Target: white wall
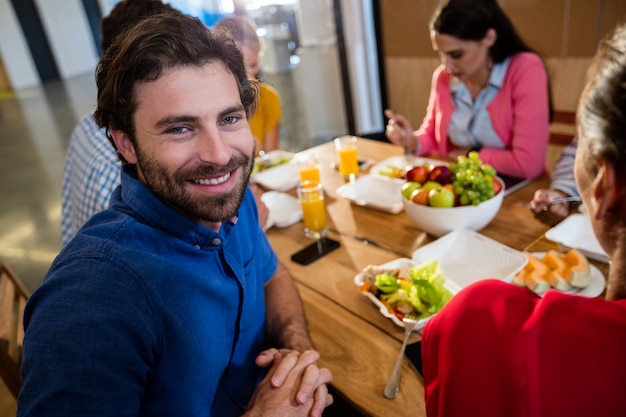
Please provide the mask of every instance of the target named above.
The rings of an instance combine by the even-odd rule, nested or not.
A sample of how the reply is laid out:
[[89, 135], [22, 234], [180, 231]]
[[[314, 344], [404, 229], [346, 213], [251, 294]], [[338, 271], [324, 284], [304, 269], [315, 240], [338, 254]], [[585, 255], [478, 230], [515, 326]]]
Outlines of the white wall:
[[38, 86], [41, 82], [27, 44], [13, 8], [9, 0], [0, 0], [0, 55], [11, 85], [14, 90], [20, 90]]
[[65, 79], [95, 71], [98, 60], [98, 54], [84, 8], [80, 0], [35, 0], [36, 5], [59, 71], [60, 77]]

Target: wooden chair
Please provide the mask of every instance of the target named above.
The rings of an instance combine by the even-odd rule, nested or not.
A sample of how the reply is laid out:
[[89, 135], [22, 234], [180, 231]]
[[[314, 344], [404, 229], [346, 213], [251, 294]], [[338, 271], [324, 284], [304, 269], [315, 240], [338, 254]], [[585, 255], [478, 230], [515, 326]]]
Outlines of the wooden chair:
[[20, 371], [22, 360], [22, 349], [24, 336], [23, 321], [24, 309], [30, 294], [20, 280], [3, 261], [0, 265], [0, 376], [11, 393], [17, 398], [22, 385]]
[[555, 110], [553, 117], [553, 120], [550, 126], [550, 136], [548, 146], [546, 152], [546, 165], [549, 173], [560, 156], [564, 147], [570, 144], [574, 137], [576, 132], [576, 113], [572, 111]]
[[556, 110], [554, 113], [552, 122], [550, 128], [550, 143], [552, 144], [565, 146], [570, 144], [575, 135], [576, 129], [576, 113], [572, 111], [564, 111]]

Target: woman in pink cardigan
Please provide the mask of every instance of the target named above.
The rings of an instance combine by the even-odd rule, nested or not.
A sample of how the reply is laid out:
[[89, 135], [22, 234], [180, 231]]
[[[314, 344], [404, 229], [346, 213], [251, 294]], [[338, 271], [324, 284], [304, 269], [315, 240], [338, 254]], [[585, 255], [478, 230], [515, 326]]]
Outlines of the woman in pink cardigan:
[[548, 142], [551, 110], [548, 78], [542, 59], [528, 47], [517, 34], [511, 22], [495, 0], [448, 0], [436, 11], [430, 26], [433, 49], [439, 53], [442, 64], [434, 71], [427, 113], [419, 129], [415, 132], [407, 118], [390, 110], [384, 112], [389, 119], [386, 131], [387, 138], [392, 142], [404, 146], [417, 155], [438, 155], [453, 158], [477, 149], [482, 161], [491, 165], [501, 174], [519, 178], [531, 178], [541, 174], [545, 167], [545, 153]]

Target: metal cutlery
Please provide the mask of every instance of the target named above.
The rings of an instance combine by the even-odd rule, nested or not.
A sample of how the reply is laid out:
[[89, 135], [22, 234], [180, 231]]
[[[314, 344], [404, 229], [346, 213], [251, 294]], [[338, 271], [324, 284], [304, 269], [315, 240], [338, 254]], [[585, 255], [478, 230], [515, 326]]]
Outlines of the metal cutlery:
[[407, 164], [409, 164], [411, 166], [415, 165], [414, 164], [414, 154], [408, 147], [405, 142], [404, 147], [404, 154]]
[[[556, 198], [547, 202], [543, 208], [544, 211], [547, 211], [549, 206], [551, 205], [558, 204], [566, 202], [580, 202], [582, 201], [580, 197], [564, 197], [562, 198]], [[536, 205], [532, 200], [531, 202], [527, 203], [522, 203], [522, 206], [527, 208], [534, 209]]]
[[398, 357], [391, 373], [384, 389], [384, 396], [389, 399], [393, 399], [398, 395], [401, 369], [401, 368], [407, 343], [412, 331], [414, 330], [419, 321], [412, 317], [406, 316], [403, 319], [405, 330], [405, 335]]

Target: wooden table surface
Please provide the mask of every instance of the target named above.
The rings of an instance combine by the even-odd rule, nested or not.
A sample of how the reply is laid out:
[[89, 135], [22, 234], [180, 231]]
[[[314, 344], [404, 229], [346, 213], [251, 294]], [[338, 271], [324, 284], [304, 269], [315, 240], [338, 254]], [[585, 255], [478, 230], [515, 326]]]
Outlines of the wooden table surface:
[[[333, 142], [329, 142], [302, 152], [319, 156], [331, 237], [340, 242], [341, 247], [306, 267], [289, 260], [293, 253], [311, 243], [304, 235], [302, 222], [284, 228], [270, 228], [267, 235], [280, 260], [289, 270], [297, 283], [303, 302], [312, 339], [322, 356], [320, 364], [331, 369], [334, 375], [333, 386], [364, 414], [374, 416], [425, 415], [422, 381], [407, 360], [404, 361], [399, 396], [393, 400], [384, 399], [383, 389], [398, 353], [404, 332], [390, 320], [384, 317], [370, 301], [358, 291], [353, 279], [367, 264], [382, 264], [401, 257], [411, 257], [412, 252], [435, 239], [418, 228], [404, 211], [394, 214], [356, 205], [336, 195], [336, 190], [345, 181], [331, 165], [336, 159]], [[529, 202], [535, 190], [548, 185], [548, 178], [540, 178], [505, 197], [501, 209], [492, 222], [479, 232], [517, 250], [542, 251], [559, 248], [557, 244], [546, 239], [544, 234], [550, 228], [534, 219], [529, 210], [521, 204]], [[358, 146], [359, 159], [371, 159], [377, 162], [403, 153], [401, 148], [387, 143], [359, 138]], [[608, 265], [596, 264], [606, 277]], [[419, 340], [419, 333], [413, 333], [410, 342]]]

